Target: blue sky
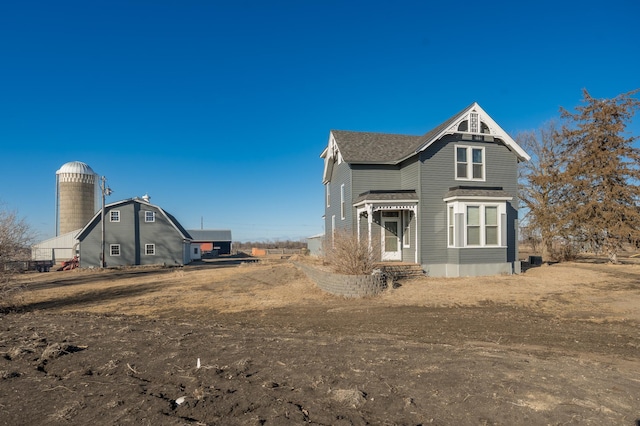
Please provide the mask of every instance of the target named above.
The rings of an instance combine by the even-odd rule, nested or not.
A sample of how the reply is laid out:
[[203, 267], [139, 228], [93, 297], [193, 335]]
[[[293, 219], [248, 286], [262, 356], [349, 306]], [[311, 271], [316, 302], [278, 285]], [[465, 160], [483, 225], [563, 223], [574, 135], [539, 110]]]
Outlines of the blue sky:
[[[584, 87], [596, 98], [611, 97], [640, 87], [640, 4], [636, 0], [588, 1], [489, 2], [361, 1], [193, 1], [188, 0], [22, 1], [0, 5], [0, 202], [5, 209], [17, 211], [44, 240], [55, 235], [55, 172], [68, 161], [83, 161], [106, 178], [114, 192], [108, 203], [146, 194], [188, 228], [231, 229], [235, 240], [295, 240], [323, 232], [322, 152], [331, 129], [413, 134], [425, 133], [476, 100], [510, 135], [540, 127], [544, 122], [557, 116], [560, 105], [571, 110], [580, 103]], [[640, 117], [629, 130], [640, 136]]]

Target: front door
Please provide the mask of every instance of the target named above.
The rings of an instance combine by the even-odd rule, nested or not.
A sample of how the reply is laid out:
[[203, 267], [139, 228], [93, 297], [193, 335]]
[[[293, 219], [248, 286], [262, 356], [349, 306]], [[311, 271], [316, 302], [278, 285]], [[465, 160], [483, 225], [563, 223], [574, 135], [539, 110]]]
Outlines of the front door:
[[401, 230], [399, 212], [382, 212], [382, 224], [383, 228], [382, 237], [382, 260], [402, 260], [401, 251], [401, 238], [400, 234]]

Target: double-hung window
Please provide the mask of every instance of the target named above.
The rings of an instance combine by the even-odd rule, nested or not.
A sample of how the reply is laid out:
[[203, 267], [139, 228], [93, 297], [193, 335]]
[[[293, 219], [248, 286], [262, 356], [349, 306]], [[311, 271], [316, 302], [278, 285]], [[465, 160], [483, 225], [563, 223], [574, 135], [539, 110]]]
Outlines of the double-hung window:
[[110, 221], [113, 222], [120, 222], [120, 211], [118, 210], [111, 210], [110, 213]]
[[498, 205], [466, 205], [466, 246], [498, 246], [500, 242], [499, 237]]
[[110, 247], [110, 256], [120, 256], [120, 244], [111, 244]]
[[466, 180], [485, 181], [485, 161], [484, 148], [482, 147], [464, 146], [457, 145], [455, 148], [455, 160], [456, 180]]
[[155, 255], [155, 244], [145, 244], [145, 255]]
[[155, 222], [155, 212], [153, 211], [145, 211], [145, 222]]

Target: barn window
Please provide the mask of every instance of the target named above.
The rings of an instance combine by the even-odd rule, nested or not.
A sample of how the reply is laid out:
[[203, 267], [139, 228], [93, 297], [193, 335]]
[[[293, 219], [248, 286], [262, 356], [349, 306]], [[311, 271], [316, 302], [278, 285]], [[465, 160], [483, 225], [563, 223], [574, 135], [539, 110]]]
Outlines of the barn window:
[[155, 220], [155, 212], [153, 211], [145, 211], [145, 222], [154, 222]]
[[110, 212], [110, 221], [113, 222], [120, 222], [120, 211], [118, 210], [113, 210], [111, 211]]
[[155, 244], [145, 244], [145, 254], [148, 255], [155, 255]]
[[111, 244], [110, 247], [110, 256], [120, 256], [120, 244]]

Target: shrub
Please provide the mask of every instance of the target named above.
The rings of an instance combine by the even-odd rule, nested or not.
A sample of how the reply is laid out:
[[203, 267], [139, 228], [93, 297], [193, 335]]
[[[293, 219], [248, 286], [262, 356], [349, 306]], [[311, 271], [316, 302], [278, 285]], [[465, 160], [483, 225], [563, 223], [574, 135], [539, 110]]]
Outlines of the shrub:
[[363, 238], [359, 241], [357, 235], [341, 230], [335, 232], [333, 236], [333, 241], [330, 241], [325, 237], [323, 244], [324, 261], [329, 265], [334, 272], [347, 275], [368, 275], [373, 272], [379, 259], [380, 249], [380, 244], [371, 244]]

